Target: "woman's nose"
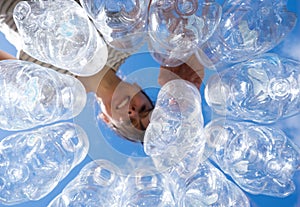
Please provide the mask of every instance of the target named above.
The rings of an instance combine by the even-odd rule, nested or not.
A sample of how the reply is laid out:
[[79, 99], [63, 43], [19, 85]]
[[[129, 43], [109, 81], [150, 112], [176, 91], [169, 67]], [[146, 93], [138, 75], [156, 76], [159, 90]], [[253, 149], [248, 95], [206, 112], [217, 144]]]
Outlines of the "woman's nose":
[[129, 118], [130, 117], [135, 117], [139, 114], [138, 113], [137, 109], [133, 106], [131, 106], [128, 111]]

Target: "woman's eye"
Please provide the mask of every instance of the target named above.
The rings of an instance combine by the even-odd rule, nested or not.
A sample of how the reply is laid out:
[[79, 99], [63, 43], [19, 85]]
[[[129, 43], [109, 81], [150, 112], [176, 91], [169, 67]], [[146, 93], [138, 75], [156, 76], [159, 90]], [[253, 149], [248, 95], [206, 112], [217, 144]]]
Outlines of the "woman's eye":
[[140, 110], [141, 114], [143, 112], [145, 112], [146, 107], [147, 106], [143, 105]]
[[145, 109], [141, 110], [140, 117], [143, 118], [147, 117], [149, 113], [154, 109], [152, 108], [151, 108], [147, 110]]

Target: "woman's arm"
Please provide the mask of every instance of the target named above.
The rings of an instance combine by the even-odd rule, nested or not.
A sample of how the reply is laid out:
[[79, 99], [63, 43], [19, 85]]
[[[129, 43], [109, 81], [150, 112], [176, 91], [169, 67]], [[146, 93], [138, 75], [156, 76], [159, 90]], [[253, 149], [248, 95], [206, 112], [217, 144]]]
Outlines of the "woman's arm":
[[4, 51], [0, 50], [0, 62], [1, 60], [12, 59], [17, 59], [17, 58], [10, 54]]

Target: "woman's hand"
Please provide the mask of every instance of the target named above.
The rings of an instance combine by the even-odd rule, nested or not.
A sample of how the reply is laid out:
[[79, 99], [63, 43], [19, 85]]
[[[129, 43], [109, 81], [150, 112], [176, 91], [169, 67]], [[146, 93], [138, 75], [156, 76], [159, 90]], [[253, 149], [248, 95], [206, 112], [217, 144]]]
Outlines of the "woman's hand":
[[0, 61], [3, 60], [11, 59], [15, 59], [17, 58], [9, 54], [4, 51], [0, 50]]
[[201, 85], [203, 77], [204, 77], [204, 67], [198, 61], [195, 56], [192, 56], [187, 62], [175, 67], [169, 67], [161, 66], [160, 69], [160, 73], [158, 79], [158, 83], [162, 86], [168, 82], [169, 81], [176, 79], [182, 79], [188, 81], [192, 83], [199, 89]]

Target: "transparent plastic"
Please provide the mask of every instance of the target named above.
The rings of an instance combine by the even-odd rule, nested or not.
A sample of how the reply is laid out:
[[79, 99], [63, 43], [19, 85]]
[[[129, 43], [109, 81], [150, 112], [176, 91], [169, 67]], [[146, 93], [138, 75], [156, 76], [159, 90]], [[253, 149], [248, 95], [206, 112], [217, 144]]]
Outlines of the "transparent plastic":
[[0, 128], [7, 130], [14, 131], [27, 129], [35, 127], [39, 125], [43, 125], [55, 122], [61, 120], [68, 120], [78, 115], [83, 109], [86, 103], [86, 94], [85, 89], [79, 80], [71, 76], [59, 73], [51, 69], [46, 68], [30, 62], [15, 60], [0, 61], [0, 86], [2, 89], [0, 92]]
[[23, 41], [23, 50], [33, 57], [43, 62], [49, 63], [59, 68], [67, 70], [76, 75], [83, 76], [89, 76], [95, 74], [103, 68], [107, 60], [108, 53], [106, 44], [100, 36], [91, 21], [89, 21], [88, 17], [84, 10], [79, 4], [72, 0], [64, 0], [46, 1], [42, 0], [40, 1], [20, 1], [16, 6], [14, 10], [14, 20]]
[[167, 178], [171, 183], [173, 191], [175, 192], [175, 196], [178, 204], [181, 207], [183, 206], [182, 201], [183, 197], [186, 192], [187, 180], [194, 175], [197, 171], [200, 163], [205, 162], [207, 158], [206, 155], [204, 157], [204, 141], [203, 141], [205, 137], [201, 135], [193, 144], [187, 152], [179, 161], [174, 165], [168, 169], [162, 172]]
[[270, 0], [259, 1], [255, 0], [226, 0], [223, 5], [223, 12], [221, 21], [216, 31], [210, 39], [197, 50], [197, 56], [199, 60], [206, 68], [217, 69], [222, 69], [225, 65], [244, 61], [256, 55], [261, 54], [270, 50], [280, 43], [291, 31], [296, 26], [297, 17], [295, 13], [289, 12], [286, 8], [287, 0], [280, 0], [276, 1]]
[[126, 189], [122, 195], [122, 204], [119, 206], [134, 207], [140, 207], [144, 206], [151, 207], [178, 207], [177, 202], [174, 196], [174, 192], [173, 192], [171, 184], [164, 176], [153, 169], [143, 168], [145, 169], [138, 169], [131, 173], [127, 178], [125, 182]]
[[172, 67], [180, 65], [188, 59], [196, 50], [199, 47], [214, 33], [221, 19], [222, 9], [220, 5], [214, 1], [194, 0], [155, 0], [151, 2], [149, 13], [149, 24], [148, 28], [149, 38], [149, 50], [156, 61], [164, 66]]
[[201, 140], [200, 138], [203, 131], [203, 117], [202, 113], [200, 92], [195, 86], [188, 82], [180, 79], [167, 82], [161, 89], [158, 95], [156, 104], [150, 119], [150, 123], [146, 130], [144, 138], [144, 152], [153, 159], [158, 169], [163, 170], [174, 166], [186, 155], [196, 142], [202, 142], [202, 148], [205, 144], [205, 140]]
[[192, 145], [185, 155], [185, 157], [181, 157], [180, 161], [179, 159], [177, 163], [177, 164], [168, 170], [168, 173], [173, 176], [180, 178], [177, 183], [178, 185], [182, 185], [180, 180], [184, 180], [188, 178], [197, 171], [198, 167], [200, 163], [205, 161], [208, 157], [204, 154], [205, 150], [205, 142], [206, 142], [205, 138], [202, 133], [201, 133]]
[[211, 155], [211, 159], [226, 173], [231, 176], [234, 181], [244, 190], [250, 193], [279, 197], [286, 197], [295, 191], [295, 185], [293, 181], [294, 172], [300, 168], [300, 150], [298, 146], [280, 130], [269, 126], [259, 125], [248, 122], [237, 121], [239, 122], [222, 119], [215, 119], [204, 128], [209, 141], [206, 149], [215, 151]]
[[88, 138], [84, 130], [79, 126], [72, 123], [65, 122], [45, 127], [32, 131], [16, 133], [5, 138], [0, 142], [0, 158], [1, 162], [0, 169], [0, 203], [7, 205], [11, 205], [21, 203], [32, 200], [38, 200], [44, 197], [52, 191], [63, 178], [67, 176], [70, 171], [86, 157], [89, 147], [89, 143]]
[[97, 159], [91, 162], [84, 166], [79, 173], [76, 178], [71, 181], [57, 197], [52, 200], [48, 207], [67, 206], [73, 206], [96, 207], [120, 207], [120, 195], [125, 189], [124, 183], [118, 168], [112, 163], [106, 160]]
[[202, 163], [196, 168], [196, 172], [188, 178], [185, 182], [186, 185], [181, 196], [179, 206], [184, 207], [241, 207], [250, 207], [250, 203], [247, 197], [241, 189], [233, 183], [226, 178], [225, 175], [210, 163], [207, 161]]
[[142, 45], [144, 41], [147, 36], [147, 20], [148, 16], [147, 5], [149, 4], [149, 0], [121, 0], [123, 1], [115, 0], [99, 0], [95, 1], [89, 0], [80, 0], [83, 7], [89, 15], [107, 43], [109, 45], [115, 49], [123, 51], [135, 51], [139, 49]]
[[299, 80], [300, 62], [285, 58], [279, 57], [278, 55], [265, 53], [246, 62], [239, 63], [228, 69], [218, 73], [210, 77], [205, 88], [205, 98], [208, 104], [217, 114], [239, 120], [241, 119], [254, 121], [260, 123], [273, 123], [280, 119], [292, 116], [300, 112], [300, 95]]

